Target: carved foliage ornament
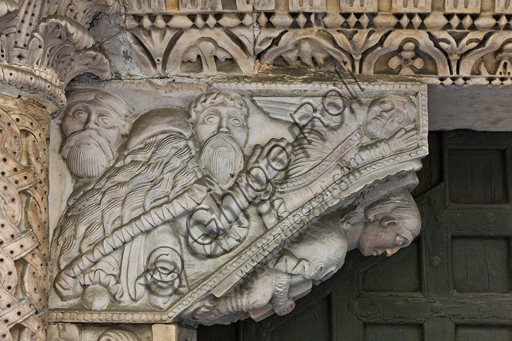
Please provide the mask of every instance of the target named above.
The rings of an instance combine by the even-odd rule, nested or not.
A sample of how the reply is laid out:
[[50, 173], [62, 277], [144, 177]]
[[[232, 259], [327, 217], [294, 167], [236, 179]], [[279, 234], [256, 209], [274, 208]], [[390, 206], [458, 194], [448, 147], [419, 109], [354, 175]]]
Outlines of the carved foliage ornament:
[[[52, 319], [62, 320], [61, 308], [66, 308], [68, 321], [79, 320], [85, 305], [92, 322], [106, 309], [117, 312], [116, 319], [129, 322], [143, 315], [150, 322], [227, 323], [250, 316], [258, 321], [273, 313], [284, 315], [293, 309], [295, 300], [342, 267], [346, 251], [358, 247], [364, 255], [392, 254], [411, 243], [420, 231], [419, 213], [408, 191], [416, 185], [414, 173], [421, 165], [419, 160], [426, 152], [426, 87], [413, 83], [395, 83], [393, 92], [385, 91], [386, 85], [364, 84], [363, 96], [354, 101], [347, 89], [334, 88], [327, 82], [303, 85], [303, 97], [290, 97], [292, 85], [278, 85], [275, 91], [267, 92], [265, 84], [235, 83], [218, 84], [178, 106], [169, 105], [138, 113], [129, 112], [126, 99], [103, 90], [87, 89], [72, 90], [61, 124], [64, 139], [60, 152], [74, 178], [74, 190], [55, 230], [52, 250], [54, 262], [53, 294], [59, 303], [53, 307]], [[262, 140], [256, 132], [275, 126]], [[324, 221], [307, 228], [308, 223], [320, 217]]]
[[[417, 76], [432, 84], [456, 85], [471, 84], [512, 84], [508, 65], [507, 44], [510, 39], [510, 7], [507, 2], [497, 1], [482, 5], [480, 1], [466, 2], [447, 0], [442, 4], [433, 5], [431, 1], [396, 1], [379, 5], [377, 1], [342, 1], [330, 3], [323, 1], [255, 1], [252, 5], [242, 1], [185, 1], [161, 0], [148, 3], [137, 1], [126, 1], [126, 23], [122, 30], [134, 39], [134, 49], [126, 48], [128, 55], [125, 60], [135, 61], [136, 67], [126, 67], [124, 59], [121, 63], [114, 62], [113, 68], [122, 75], [165, 75], [207, 73], [258, 73], [263, 65], [301, 67], [325, 70], [340, 64], [356, 74], [377, 74]], [[193, 42], [193, 50], [178, 48], [187, 41]], [[169, 64], [168, 54], [170, 50], [174, 54]], [[185, 38], [188, 32], [194, 37]], [[434, 10], [436, 6], [445, 11]]]
[[90, 72], [104, 79], [110, 77], [110, 68], [106, 57], [93, 46], [95, 42], [91, 34], [84, 25], [88, 25], [92, 16], [100, 10], [111, 12], [121, 9], [117, 0], [94, 1], [54, 0], [32, 1], [26, 0], [0, 2], [0, 78], [2, 82], [24, 90], [42, 94], [59, 106], [65, 106], [64, 86], [74, 77], [84, 72]]
[[252, 31], [245, 27], [224, 28], [180, 29], [166, 27], [161, 29], [154, 27], [147, 30], [138, 27], [132, 31], [132, 37], [136, 52], [134, 56], [136, 63], [152, 76], [163, 76], [178, 72], [185, 73], [203, 73], [210, 74], [218, 72], [234, 72], [251, 73], [254, 68], [254, 61], [252, 57], [252, 49], [254, 37]]

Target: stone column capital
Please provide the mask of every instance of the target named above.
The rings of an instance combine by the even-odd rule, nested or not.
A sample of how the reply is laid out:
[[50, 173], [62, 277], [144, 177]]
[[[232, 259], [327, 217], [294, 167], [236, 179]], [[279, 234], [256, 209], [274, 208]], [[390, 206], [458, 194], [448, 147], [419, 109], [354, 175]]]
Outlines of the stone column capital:
[[94, 47], [95, 41], [88, 28], [93, 15], [100, 11], [114, 12], [121, 8], [117, 1], [99, 1], [89, 2], [72, 0], [58, 1], [53, 0], [35, 1], [25, 1], [4, 0], [0, 2], [0, 82], [20, 90], [40, 95], [60, 109], [66, 105], [66, 99], [64, 89], [71, 79], [85, 72], [91, 73], [102, 79], [108, 79], [110, 75], [110, 69], [108, 60], [103, 53]]

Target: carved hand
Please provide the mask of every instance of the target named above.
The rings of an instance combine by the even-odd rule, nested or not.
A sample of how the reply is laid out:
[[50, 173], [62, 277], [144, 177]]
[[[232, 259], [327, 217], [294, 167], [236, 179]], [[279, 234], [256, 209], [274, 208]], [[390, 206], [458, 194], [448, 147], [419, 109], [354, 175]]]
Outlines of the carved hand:
[[416, 135], [417, 133], [415, 129], [408, 131], [407, 132], [404, 128], [400, 128], [395, 134], [388, 138], [387, 142], [392, 152], [399, 152], [412, 149], [418, 144]]

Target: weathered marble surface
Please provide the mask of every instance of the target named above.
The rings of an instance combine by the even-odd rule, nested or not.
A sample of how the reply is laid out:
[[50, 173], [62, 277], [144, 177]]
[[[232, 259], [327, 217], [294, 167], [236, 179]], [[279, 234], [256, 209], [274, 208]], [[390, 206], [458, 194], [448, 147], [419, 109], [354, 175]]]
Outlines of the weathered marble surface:
[[47, 337], [49, 341], [83, 341], [87, 340], [102, 341], [197, 341], [195, 330], [174, 324], [159, 324], [149, 325], [145, 324], [119, 325], [118, 327], [112, 326], [107, 327], [97, 325], [79, 324], [59, 323], [49, 325], [48, 330]]
[[429, 94], [429, 130], [434, 131], [444, 130], [467, 129], [482, 131], [512, 131], [512, 118], [510, 114], [510, 109], [512, 106], [512, 98], [507, 87], [490, 87], [486, 86], [458, 87], [443, 87], [429, 86], [428, 90]]
[[[187, 79], [75, 83], [68, 91], [69, 103], [58, 125], [54, 125], [51, 152], [59, 152], [61, 160], [51, 164], [51, 177], [64, 185], [50, 194], [61, 204], [51, 207], [53, 229], [52, 262], [53, 283], [50, 304], [52, 322], [183, 322], [187, 324], [228, 323], [249, 316], [258, 320], [275, 313], [282, 315], [293, 310], [295, 300], [307, 294], [313, 285], [325, 280], [342, 267], [346, 252], [357, 247], [366, 255], [391, 254], [406, 246], [418, 235], [421, 223], [416, 206], [409, 193], [418, 181], [413, 173], [421, 167], [420, 158], [427, 154], [426, 86], [409, 80], [395, 78], [363, 79], [345, 88], [333, 72], [300, 77], [285, 74], [243, 78], [212, 77], [197, 83]], [[58, 200], [65, 194], [69, 195], [66, 203]]]
[[[48, 317], [49, 260], [49, 238], [48, 177], [50, 121], [66, 104], [65, 87], [72, 78], [87, 71], [103, 79], [111, 77], [108, 59], [96, 48], [93, 36], [87, 29], [93, 16], [97, 14], [99, 2], [82, 3], [79, 14], [67, 17], [66, 12], [76, 10], [75, 1], [52, 1], [6, 0], [0, 2], [0, 136], [2, 142], [0, 148], [0, 181], [2, 185], [0, 217], [0, 338], [4, 340], [45, 340]], [[104, 12], [119, 11], [118, 2], [100, 6]]]
[[[287, 314], [298, 298], [342, 266], [346, 251], [358, 247], [364, 254], [391, 253], [408, 244], [419, 232], [417, 211], [407, 192], [417, 183], [414, 174], [428, 150], [426, 87], [410, 80], [381, 77], [386, 74], [412, 76], [446, 87], [431, 96], [432, 129], [461, 128], [503, 130], [509, 127], [507, 93], [491, 106], [468, 93], [457, 98], [452, 88], [463, 85], [511, 85], [510, 2], [498, 0], [459, 1], [449, 0], [279, 1], [96, 0], [0, 0], [0, 82], [4, 163], [0, 180], [5, 183], [1, 253], [5, 253], [1, 279], [1, 328], [7, 339], [35, 338], [43, 341], [47, 315], [47, 284], [51, 284], [50, 321], [79, 323], [50, 329], [55, 340], [155, 339], [155, 325], [132, 329], [92, 327], [89, 322], [224, 323], [247, 317], [259, 320], [271, 314]], [[337, 67], [344, 70], [344, 80], [323, 71]], [[48, 241], [53, 240], [51, 259], [46, 267]], [[342, 86], [343, 81], [351, 83], [351, 92]], [[354, 74], [363, 88], [350, 81]], [[234, 196], [221, 198], [230, 188]], [[50, 189], [46, 184], [50, 163]], [[69, 81], [86, 72], [68, 87]], [[495, 95], [486, 87], [485, 96]], [[314, 112], [317, 118], [306, 125]], [[112, 82], [93, 81], [98, 77]]]
[[510, 44], [510, 4], [500, 0], [478, 0], [467, 2], [451, 0], [401, 1], [391, 0], [368, 0], [357, 2], [341, 0], [296, 1], [270, 0], [248, 2], [235, 0], [213, 1], [188, 1], [162, 0], [145, 3], [137, 0], [125, 0], [125, 12], [119, 15], [101, 16], [94, 21], [91, 30], [109, 59], [115, 78], [165, 77], [180, 74], [198, 75], [213, 74], [255, 74], [268, 67], [306, 68], [313, 70], [332, 70], [336, 65], [357, 74], [374, 75], [401, 75], [418, 77], [431, 84], [446, 86], [481, 85], [512, 85], [512, 76], [510, 70], [512, 51]]

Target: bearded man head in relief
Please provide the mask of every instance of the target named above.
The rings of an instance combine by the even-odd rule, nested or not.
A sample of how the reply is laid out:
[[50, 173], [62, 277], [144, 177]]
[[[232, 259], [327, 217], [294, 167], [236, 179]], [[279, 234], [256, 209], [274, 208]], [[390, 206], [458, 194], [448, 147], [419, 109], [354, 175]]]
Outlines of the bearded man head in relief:
[[238, 174], [244, 167], [245, 160], [243, 150], [246, 144], [248, 136], [247, 116], [249, 111], [245, 101], [239, 94], [220, 92], [209, 92], [199, 96], [190, 104], [189, 111], [191, 116], [190, 121], [193, 125], [196, 136], [201, 147], [200, 166], [216, 181], [220, 188], [225, 190], [233, 184]]
[[71, 90], [68, 94], [68, 104], [64, 113], [61, 126], [65, 139], [61, 149], [61, 155], [66, 162], [70, 171], [77, 179], [94, 178], [99, 176], [112, 165], [115, 159], [117, 149], [120, 145], [124, 136], [128, 134], [129, 126], [128, 119], [130, 112], [124, 101], [116, 95], [104, 91], [93, 89]]

